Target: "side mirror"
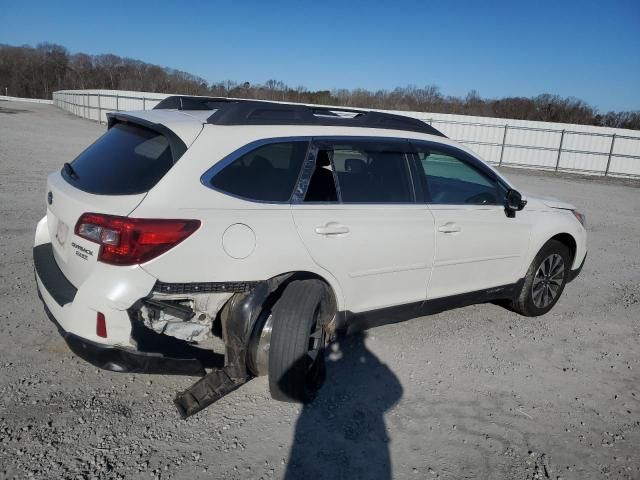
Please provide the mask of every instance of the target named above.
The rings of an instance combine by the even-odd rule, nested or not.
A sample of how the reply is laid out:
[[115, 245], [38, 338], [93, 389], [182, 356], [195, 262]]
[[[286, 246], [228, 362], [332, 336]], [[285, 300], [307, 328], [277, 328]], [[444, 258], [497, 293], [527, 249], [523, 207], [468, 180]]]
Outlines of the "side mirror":
[[516, 190], [511, 189], [506, 192], [505, 198], [505, 211], [508, 217], [515, 217], [515, 212], [522, 210], [525, 206], [527, 202], [522, 199], [522, 195]]

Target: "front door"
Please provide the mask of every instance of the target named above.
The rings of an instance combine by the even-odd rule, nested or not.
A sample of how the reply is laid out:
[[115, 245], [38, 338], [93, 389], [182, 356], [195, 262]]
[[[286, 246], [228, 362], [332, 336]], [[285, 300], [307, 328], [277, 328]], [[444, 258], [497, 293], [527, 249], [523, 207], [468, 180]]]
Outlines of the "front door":
[[530, 225], [521, 215], [512, 218], [507, 216], [504, 209], [504, 197], [506, 189], [489, 169], [483, 168], [481, 164], [467, 153], [450, 147], [424, 143], [416, 143], [420, 170], [423, 174], [425, 194], [435, 221], [435, 254], [431, 279], [428, 286], [428, 298], [431, 299], [489, 289], [511, 284], [517, 282], [529, 241]]

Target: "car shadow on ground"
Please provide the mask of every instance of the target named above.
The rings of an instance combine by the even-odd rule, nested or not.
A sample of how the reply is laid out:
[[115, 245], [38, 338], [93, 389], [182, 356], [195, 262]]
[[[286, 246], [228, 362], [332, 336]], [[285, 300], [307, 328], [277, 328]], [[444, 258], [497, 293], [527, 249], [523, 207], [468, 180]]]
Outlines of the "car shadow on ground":
[[403, 392], [401, 384], [392, 371], [367, 349], [364, 341], [366, 334], [361, 332], [341, 339], [331, 345], [327, 355], [327, 381], [312, 404], [304, 405], [296, 424], [295, 433], [284, 478], [288, 480], [301, 479], [392, 479], [392, 465], [389, 446], [389, 440], [383, 414], [399, 401]]

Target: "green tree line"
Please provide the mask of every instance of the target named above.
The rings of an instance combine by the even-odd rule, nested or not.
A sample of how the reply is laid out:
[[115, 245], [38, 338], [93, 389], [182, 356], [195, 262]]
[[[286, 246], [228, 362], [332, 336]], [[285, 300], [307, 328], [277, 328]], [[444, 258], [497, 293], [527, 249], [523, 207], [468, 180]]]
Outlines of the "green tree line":
[[64, 46], [43, 42], [35, 47], [0, 45], [0, 93], [18, 97], [39, 98], [51, 98], [54, 91], [68, 89], [106, 89], [237, 97], [381, 109], [419, 111], [593, 125], [640, 130], [640, 111], [602, 112], [577, 98], [546, 94], [530, 97], [508, 97], [496, 99], [483, 98], [474, 90], [464, 97], [445, 96], [437, 86], [419, 87], [412, 85], [391, 90], [341, 89], [311, 91], [302, 86], [292, 88], [281, 81], [269, 80], [263, 84], [253, 85], [247, 82], [224, 81], [209, 83], [204, 79], [189, 73], [111, 54], [91, 55], [80, 53], [71, 54]]

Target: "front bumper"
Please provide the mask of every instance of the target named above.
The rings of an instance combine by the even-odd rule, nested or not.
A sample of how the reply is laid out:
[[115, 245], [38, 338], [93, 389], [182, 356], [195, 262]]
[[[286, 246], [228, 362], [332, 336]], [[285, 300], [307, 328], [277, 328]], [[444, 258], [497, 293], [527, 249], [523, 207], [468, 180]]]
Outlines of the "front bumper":
[[585, 263], [587, 257], [586, 253], [580, 265], [577, 269], [569, 271], [567, 282], [570, 282], [574, 280], [581, 272]]
[[[42, 302], [48, 318], [53, 322], [73, 353], [96, 367], [116, 372], [183, 375], [202, 376], [206, 374], [205, 367], [215, 367], [220, 362], [219, 355], [193, 347], [186, 342], [155, 333], [139, 323], [131, 312], [125, 312], [131, 323], [131, 343], [139, 348], [126, 347], [93, 341], [65, 329], [56, 318], [52, 310], [66, 312], [61, 307], [73, 304], [76, 291], [68, 281], [53, 259], [51, 249], [36, 247], [34, 251], [34, 263], [38, 295]], [[83, 324], [91, 324], [94, 318], [88, 317]], [[52, 308], [47, 304], [47, 300], [52, 303]], [[41, 292], [41, 288], [46, 292], [46, 296]]]

